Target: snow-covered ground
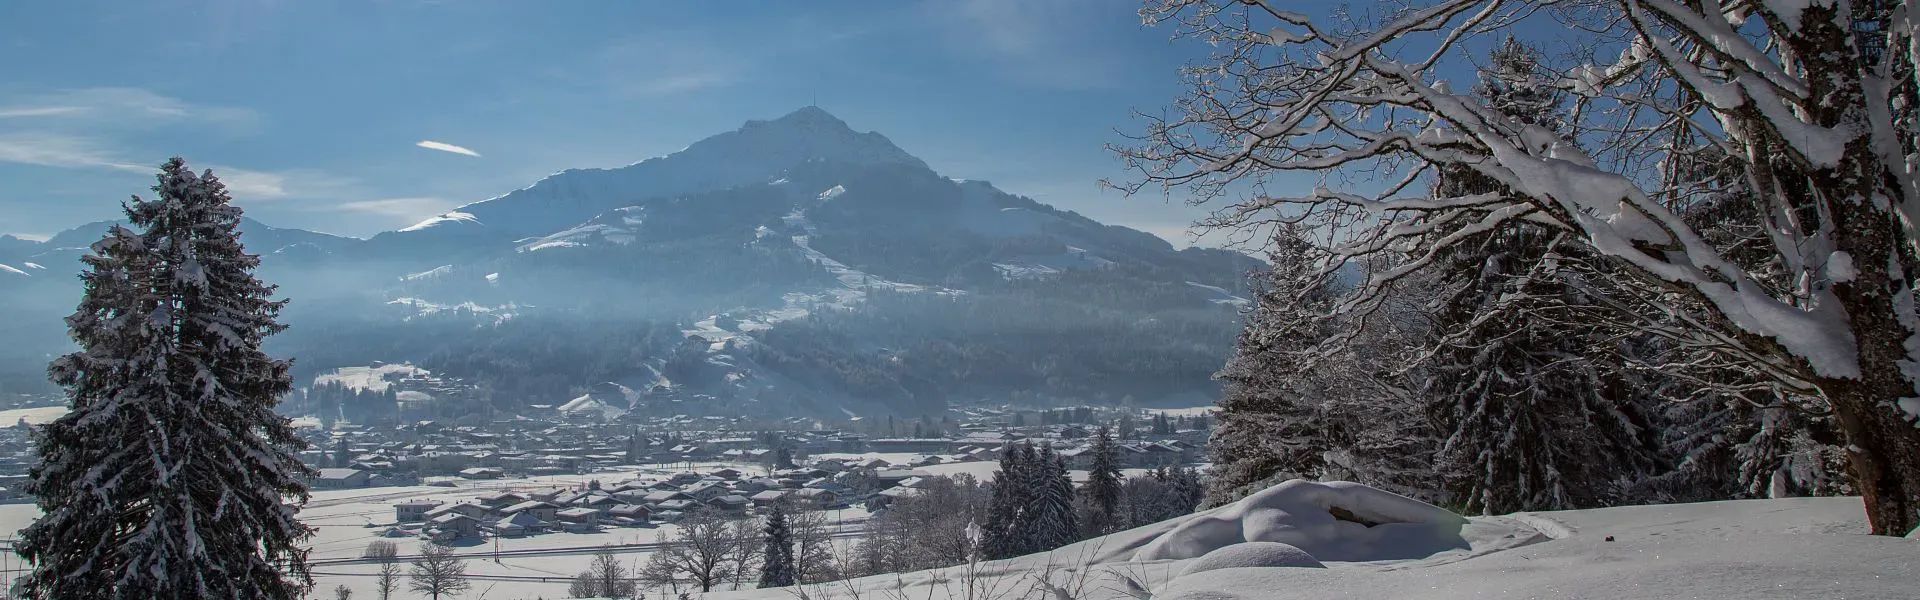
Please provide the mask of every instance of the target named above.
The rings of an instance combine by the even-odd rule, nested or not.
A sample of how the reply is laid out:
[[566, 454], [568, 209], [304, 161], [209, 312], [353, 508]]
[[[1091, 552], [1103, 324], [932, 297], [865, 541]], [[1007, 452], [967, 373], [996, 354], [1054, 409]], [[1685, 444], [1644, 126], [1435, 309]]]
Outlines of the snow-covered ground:
[[315, 377], [314, 385], [338, 383], [351, 390], [362, 390], [374, 392], [384, 392], [390, 384], [389, 377], [424, 376], [432, 374], [426, 370], [405, 363], [393, 363], [377, 366], [341, 367]]
[[[1296, 599], [1432, 600], [1498, 598], [1625, 600], [1682, 598], [1911, 599], [1920, 587], [1920, 542], [1867, 535], [1859, 498], [1753, 500], [1533, 513], [1460, 520], [1438, 509], [1365, 488], [1355, 491], [1310, 484], [1250, 504], [1233, 505], [1064, 547], [1049, 553], [954, 568], [809, 586], [804, 597], [905, 597], [935, 600], [973, 598], [1052, 600], [1077, 599], [1285, 600]], [[709, 597], [760, 600], [802, 597], [789, 590], [746, 590]], [[1317, 556], [1324, 566], [1245, 566], [1302, 564], [1299, 553], [1273, 542], [1284, 542]]]
[[[1463, 519], [1430, 506], [1360, 486], [1301, 482], [1291, 489], [1268, 490], [1248, 501], [1068, 546], [1048, 553], [959, 567], [788, 589], [717, 592], [704, 598], [754, 600], [842, 597], [961, 599], [971, 582], [980, 600], [1172, 600], [1432, 600], [1506, 598], [1621, 600], [1679, 598], [1912, 599], [1920, 585], [1920, 541], [1867, 535], [1858, 498], [1813, 498], [1734, 501], [1532, 513]], [[457, 488], [413, 486], [317, 492], [301, 516], [318, 530], [312, 544], [317, 590], [346, 584], [359, 597], [373, 597], [373, 566], [356, 560], [392, 519], [392, 503], [406, 498], [461, 502], [489, 489], [533, 489], [668, 473], [628, 467], [617, 472], [492, 481], [460, 481]], [[497, 558], [492, 540], [459, 546], [475, 585], [466, 598], [564, 598], [568, 582], [605, 545], [633, 566], [675, 528], [672, 524], [637, 528], [610, 527], [588, 534], [556, 533], [501, 540]], [[32, 505], [0, 505], [0, 531], [19, 531], [38, 514]], [[853, 530], [868, 516], [862, 509], [835, 511], [832, 519]], [[417, 550], [415, 539], [395, 538], [404, 556]]]
[[0, 426], [12, 426], [23, 420], [30, 424], [38, 425], [47, 423], [54, 420], [68, 412], [68, 407], [64, 405], [56, 406], [0, 410]]

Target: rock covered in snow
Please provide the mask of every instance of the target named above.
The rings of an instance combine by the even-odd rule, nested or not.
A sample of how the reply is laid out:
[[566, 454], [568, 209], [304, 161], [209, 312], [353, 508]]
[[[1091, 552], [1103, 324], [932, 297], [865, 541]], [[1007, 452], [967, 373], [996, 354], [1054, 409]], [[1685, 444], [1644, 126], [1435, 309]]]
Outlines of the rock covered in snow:
[[1469, 548], [1460, 531], [1468, 520], [1445, 509], [1358, 483], [1290, 480], [1228, 505], [1195, 515], [1138, 550], [1133, 557], [1136, 561], [1197, 558], [1224, 547], [1251, 542], [1277, 542], [1292, 545], [1323, 561], [1372, 561], [1422, 558], [1443, 551]]
[[1288, 544], [1273, 542], [1247, 542], [1223, 547], [1210, 552], [1188, 564], [1181, 576], [1219, 569], [1250, 567], [1283, 567], [1326, 568], [1319, 560], [1300, 548]]

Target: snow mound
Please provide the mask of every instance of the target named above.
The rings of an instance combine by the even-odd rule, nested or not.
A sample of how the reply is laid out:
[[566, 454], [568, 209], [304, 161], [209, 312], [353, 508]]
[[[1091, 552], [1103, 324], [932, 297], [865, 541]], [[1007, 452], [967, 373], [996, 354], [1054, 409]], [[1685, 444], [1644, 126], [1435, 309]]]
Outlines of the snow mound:
[[1352, 482], [1291, 480], [1254, 494], [1235, 503], [1197, 514], [1145, 545], [1134, 554], [1134, 560], [1188, 559], [1203, 556], [1220, 548], [1248, 542], [1277, 542], [1289, 544], [1325, 561], [1369, 561], [1415, 559], [1450, 550], [1471, 548], [1460, 532], [1468, 520], [1436, 506]]
[[1207, 571], [1230, 568], [1259, 567], [1281, 567], [1326, 568], [1321, 562], [1310, 554], [1292, 545], [1273, 542], [1249, 542], [1221, 547], [1189, 563], [1182, 576]]

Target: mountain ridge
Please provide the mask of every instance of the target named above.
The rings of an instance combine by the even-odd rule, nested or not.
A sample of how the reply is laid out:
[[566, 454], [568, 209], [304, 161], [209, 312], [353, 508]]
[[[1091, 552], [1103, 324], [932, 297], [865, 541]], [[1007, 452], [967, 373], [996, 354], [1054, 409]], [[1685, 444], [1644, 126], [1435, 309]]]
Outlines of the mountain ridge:
[[[954, 404], [1025, 396], [1039, 402], [1191, 402], [1215, 393], [1210, 375], [1225, 358], [1245, 296], [1243, 275], [1261, 263], [1231, 250], [1181, 249], [1150, 233], [1101, 222], [975, 181], [946, 177], [876, 132], [857, 132], [823, 109], [809, 107], [697, 141], [681, 151], [610, 169], [571, 169], [408, 227], [359, 240], [245, 222], [241, 241], [263, 256], [261, 275], [294, 301], [282, 315], [291, 329], [269, 341], [271, 351], [296, 358], [296, 375], [310, 377], [334, 368], [411, 361], [477, 388], [437, 410], [518, 410], [519, 405], [563, 405], [601, 382], [658, 381], [618, 411], [930, 414]], [[0, 352], [39, 354], [26, 364], [60, 351], [57, 316], [78, 296], [74, 278], [37, 278], [30, 304], [45, 314], [20, 329], [41, 342]], [[58, 237], [97, 240], [98, 222]]]

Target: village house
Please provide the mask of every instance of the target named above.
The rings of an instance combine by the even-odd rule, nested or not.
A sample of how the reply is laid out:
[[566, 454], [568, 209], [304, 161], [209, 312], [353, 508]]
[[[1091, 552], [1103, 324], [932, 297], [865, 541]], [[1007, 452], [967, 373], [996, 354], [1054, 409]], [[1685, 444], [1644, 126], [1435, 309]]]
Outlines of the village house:
[[479, 533], [479, 522], [472, 518], [461, 514], [444, 514], [430, 520], [428, 528], [424, 533], [428, 538], [438, 542], [442, 542], [477, 537]]
[[810, 508], [821, 509], [831, 507], [840, 503], [842, 496], [839, 492], [833, 490], [820, 488], [806, 488], [794, 491], [790, 498], [802, 505]]
[[347, 468], [324, 468], [318, 469], [311, 488], [320, 490], [365, 488], [369, 485], [371, 473], [362, 470]]
[[441, 502], [425, 500], [409, 500], [393, 504], [396, 522], [403, 523], [411, 523], [422, 522], [428, 519], [427, 513], [442, 504]]
[[528, 512], [522, 512], [495, 520], [491, 524], [491, 528], [496, 536], [507, 537], [513, 537], [541, 532], [546, 528], [547, 524]]
[[430, 520], [448, 514], [459, 514], [476, 519], [485, 519], [494, 515], [493, 510], [483, 505], [472, 503], [456, 503], [444, 505], [430, 509], [425, 514], [426, 518]]
[[742, 512], [752, 504], [748, 498], [735, 494], [727, 494], [712, 498], [705, 502], [707, 506], [726, 512]]
[[760, 507], [768, 507], [783, 501], [793, 491], [780, 489], [782, 490], [767, 490], [755, 494], [749, 497], [754, 505]]
[[531, 500], [510, 506], [500, 511], [502, 515], [510, 516], [521, 513], [527, 513], [544, 522], [551, 523], [555, 521], [560, 507], [548, 502], [536, 500]]
[[568, 531], [578, 533], [590, 532], [597, 529], [600, 511], [590, 508], [583, 508], [578, 507], [558, 510], [555, 514], [560, 527]]
[[460, 470], [459, 475], [464, 478], [469, 479], [500, 479], [506, 475], [502, 469], [493, 467], [474, 467]]
[[606, 510], [607, 519], [618, 525], [632, 526], [645, 524], [651, 518], [652, 510], [645, 505], [629, 504], [622, 504], [611, 507]]

